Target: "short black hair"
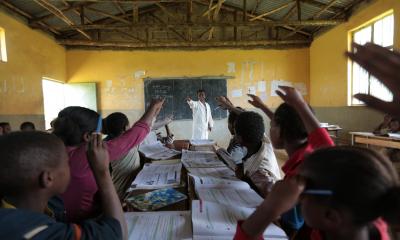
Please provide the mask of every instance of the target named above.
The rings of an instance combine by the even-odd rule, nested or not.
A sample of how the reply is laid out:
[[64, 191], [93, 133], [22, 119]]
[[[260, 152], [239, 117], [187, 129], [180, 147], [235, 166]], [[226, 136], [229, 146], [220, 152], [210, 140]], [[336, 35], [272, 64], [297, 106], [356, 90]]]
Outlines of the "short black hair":
[[18, 131], [6, 135], [0, 136], [0, 161], [1, 165], [0, 170], [0, 192], [2, 196], [9, 195], [24, 191], [30, 188], [35, 183], [32, 181], [37, 181], [38, 174], [45, 168], [53, 168], [59, 166], [63, 152], [66, 152], [64, 145], [60, 139], [54, 135], [49, 133], [38, 131], [32, 131], [26, 132]]
[[334, 207], [345, 208], [351, 212], [353, 220], [356, 225], [364, 225], [382, 216], [386, 220], [392, 223], [399, 223], [400, 207], [400, 185], [397, 173], [391, 162], [383, 155], [371, 149], [361, 147], [347, 146], [339, 146], [326, 148], [315, 151], [306, 158], [301, 167], [301, 174], [306, 178], [306, 188], [310, 183], [310, 188], [333, 190], [333, 195], [329, 199], [329, 204]]
[[0, 127], [4, 127], [10, 125], [10, 123], [8, 122], [0, 122]]
[[129, 121], [126, 115], [120, 112], [114, 112], [106, 117], [103, 121], [103, 133], [107, 135], [111, 138], [117, 137], [123, 133], [127, 125], [128, 126], [129, 125]]
[[[228, 123], [233, 124], [234, 124], [234, 123], [239, 115], [239, 114], [233, 111], [229, 111], [228, 119]], [[238, 109], [244, 111], [244, 109], [240, 107], [235, 107]]]
[[238, 116], [236, 121], [235, 126], [236, 135], [240, 136], [242, 138], [243, 142], [251, 144], [259, 143], [263, 138], [265, 130], [263, 119], [261, 115], [255, 112], [249, 111], [245, 112], [243, 112]]
[[300, 140], [307, 138], [308, 134], [303, 122], [297, 112], [293, 107], [286, 103], [282, 103], [276, 110], [274, 114], [274, 120], [276, 124], [280, 127], [280, 134], [282, 138], [286, 141]]
[[28, 129], [35, 130], [35, 126], [34, 123], [30, 122], [23, 122], [20, 126], [20, 130], [24, 130]]
[[66, 146], [75, 146], [83, 142], [83, 135], [86, 133], [91, 133], [96, 130], [99, 116], [97, 112], [87, 108], [76, 106], [72, 106], [65, 108], [59, 112], [58, 117], [55, 119], [53, 128], [54, 128], [53, 133], [63, 140]]
[[204, 89], [199, 89], [198, 91], [197, 89], [197, 94], [201, 92], [207, 93], [206, 92]]

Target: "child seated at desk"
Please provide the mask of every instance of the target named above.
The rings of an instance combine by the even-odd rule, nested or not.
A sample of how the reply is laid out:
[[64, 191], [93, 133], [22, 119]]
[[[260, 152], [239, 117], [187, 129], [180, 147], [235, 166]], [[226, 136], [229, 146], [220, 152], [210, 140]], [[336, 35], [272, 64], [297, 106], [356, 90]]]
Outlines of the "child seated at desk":
[[54, 135], [43, 132], [31, 132], [14, 132], [0, 138], [0, 160], [2, 165], [0, 169], [0, 190], [2, 195], [0, 213], [0, 239], [122, 239], [126, 239], [127, 230], [123, 212], [108, 171], [108, 154], [102, 143], [100, 134], [92, 136], [88, 159], [99, 189], [99, 195], [102, 201], [102, 216], [95, 220], [89, 220], [83, 219], [79, 224], [57, 222], [52, 218], [52, 214], [46, 206], [50, 198], [65, 191], [69, 183], [70, 173], [67, 151], [62, 141]]
[[[230, 155], [230, 156], [235, 164], [239, 164], [242, 163], [242, 159], [247, 155], [247, 149], [239, 143], [236, 135], [235, 134], [235, 124], [237, 119], [239, 115], [237, 112], [233, 111], [229, 111], [228, 122], [228, 129], [232, 136], [232, 137], [226, 150]], [[239, 107], [235, 108], [241, 111], [245, 110]]]
[[398, 133], [400, 130], [400, 122], [398, 119], [394, 118], [387, 114], [385, 114], [383, 122], [372, 132], [375, 134], [382, 135], [386, 135], [389, 133]]
[[302, 206], [302, 213], [308, 226], [313, 229], [310, 236], [306, 239], [317, 240], [328, 239], [389, 240], [388, 227], [386, 221], [393, 223], [399, 223], [400, 207], [400, 190], [399, 179], [391, 163], [383, 156], [374, 151], [364, 148], [343, 146], [345, 147], [332, 147], [318, 150], [311, 154], [304, 162], [297, 178], [288, 178], [275, 184], [271, 192], [264, 201], [248, 219], [238, 224], [235, 240], [256, 239], [262, 239], [260, 236], [268, 225], [279, 216], [300, 201]]
[[[121, 200], [123, 200], [125, 194], [130, 185], [138, 171], [140, 167], [140, 157], [138, 152], [138, 148], [139, 147], [135, 146], [125, 155], [118, 160], [114, 161], [110, 163], [112, 179], [118, 195]], [[129, 127], [129, 121], [126, 115], [120, 112], [114, 112], [106, 117], [103, 121], [103, 133], [108, 136], [103, 141], [109, 141], [118, 137], [122, 135]]]
[[[241, 112], [237, 118], [235, 126], [235, 134], [239, 144], [247, 148], [247, 154], [243, 159], [243, 167], [237, 170], [239, 177], [243, 177], [247, 178], [255, 185], [262, 196], [265, 196], [272, 185], [281, 178], [279, 167], [269, 138], [265, 134], [265, 129], [262, 117], [258, 113], [252, 112]], [[245, 176], [239, 176], [243, 174]]]

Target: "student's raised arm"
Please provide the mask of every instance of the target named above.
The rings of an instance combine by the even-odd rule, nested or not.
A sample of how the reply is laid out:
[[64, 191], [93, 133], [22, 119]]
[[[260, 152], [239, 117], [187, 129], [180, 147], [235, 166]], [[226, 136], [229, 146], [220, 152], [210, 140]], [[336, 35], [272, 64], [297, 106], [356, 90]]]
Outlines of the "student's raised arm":
[[153, 120], [158, 114], [162, 108], [163, 105], [165, 100], [166, 99], [153, 99], [151, 103], [150, 102], [150, 106], [148, 109], [139, 120], [140, 122], [144, 122], [145, 123], [149, 126], [151, 126]]
[[312, 133], [313, 132], [318, 128], [320, 128], [320, 124], [318, 120], [313, 113], [310, 108], [301, 95], [299, 91], [292, 87], [284, 86], [279, 86], [279, 90], [275, 92], [288, 104], [294, 108], [295, 108], [303, 122], [308, 134]]
[[103, 143], [101, 134], [92, 134], [87, 153], [87, 157], [98, 187], [98, 191], [100, 195], [101, 199], [102, 207], [102, 211], [105, 216], [110, 217], [116, 219], [120, 223], [122, 232], [123, 240], [127, 239], [127, 225], [123, 213], [122, 207], [114, 186], [110, 175], [109, 168], [109, 156], [105, 144]]
[[270, 120], [272, 120], [274, 116], [274, 114], [262, 101], [258, 96], [251, 94], [246, 94], [252, 99], [248, 100], [249, 103], [255, 107], [260, 109], [268, 116]]
[[297, 202], [300, 195], [304, 189], [304, 182], [300, 179], [292, 177], [275, 183], [271, 191], [266, 198], [256, 210], [256, 211], [239, 226], [238, 225], [234, 240], [245, 239], [259, 239], [259, 236], [261, 236], [270, 223], [275, 220], [283, 213], [287, 211], [293, 207]]
[[231, 112], [233, 112], [239, 115], [241, 113], [245, 111], [245, 110], [235, 107], [231, 101], [225, 96], [219, 96], [215, 98], [218, 104], [218, 106]]
[[357, 50], [354, 53], [350, 52], [346, 53], [349, 58], [360, 65], [372, 75], [374, 76], [393, 93], [393, 102], [387, 102], [379, 99], [371, 95], [365, 94], [357, 94], [353, 96], [370, 107], [382, 112], [392, 115], [393, 117], [400, 118], [400, 76], [399, 72], [400, 66], [400, 52], [392, 51], [383, 47], [370, 43], [365, 44], [364, 46], [353, 43], [353, 47]]

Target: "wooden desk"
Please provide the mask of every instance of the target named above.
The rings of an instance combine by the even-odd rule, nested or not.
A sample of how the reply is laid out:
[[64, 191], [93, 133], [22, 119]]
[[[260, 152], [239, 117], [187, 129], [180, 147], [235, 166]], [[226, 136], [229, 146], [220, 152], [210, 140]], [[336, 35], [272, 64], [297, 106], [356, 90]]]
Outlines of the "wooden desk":
[[340, 130], [342, 130], [342, 128], [336, 125], [330, 125], [332, 126], [322, 127], [326, 129], [333, 140], [334, 140], [336, 146], [338, 143], [339, 136], [338, 135]]
[[355, 143], [366, 144], [367, 146], [371, 145], [383, 147], [390, 148], [400, 149], [400, 138], [389, 137], [373, 135], [375, 134], [368, 132], [349, 132], [352, 136], [352, 145], [357, 144]]

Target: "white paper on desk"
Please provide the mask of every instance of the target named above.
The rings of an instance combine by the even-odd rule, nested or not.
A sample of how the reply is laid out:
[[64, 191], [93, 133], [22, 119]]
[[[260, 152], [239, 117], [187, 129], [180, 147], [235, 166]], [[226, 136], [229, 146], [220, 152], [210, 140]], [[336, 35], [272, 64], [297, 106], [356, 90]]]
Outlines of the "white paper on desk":
[[190, 211], [160, 211], [158, 212], [129, 212], [125, 213], [125, 218], [127, 223], [128, 231], [128, 239], [132, 240], [165, 239], [171, 240], [180, 239], [192, 239], [191, 220], [191, 215]]
[[250, 188], [249, 184], [245, 182], [238, 179], [237, 180], [229, 179], [225, 179], [206, 176], [197, 176], [193, 174], [188, 174], [192, 177], [194, 184], [194, 186], [196, 190], [206, 188], [224, 188], [245, 189], [250, 189]]
[[144, 154], [147, 158], [154, 159], [158, 159], [163, 160], [171, 158], [180, 154], [180, 152], [176, 150], [168, 148], [163, 145], [159, 142], [155, 142], [157, 143], [141, 145], [139, 147], [139, 151]]
[[[245, 219], [256, 209], [236, 206], [231, 206], [225, 205], [204, 201], [200, 204], [200, 200], [194, 200], [192, 203], [192, 212], [193, 234], [193, 239], [232, 239], [236, 231], [237, 221]], [[288, 239], [283, 230], [273, 224], [270, 224], [265, 231], [263, 235], [265, 239], [271, 240], [274, 239]]]
[[198, 176], [206, 176], [219, 178], [226, 179], [237, 180], [239, 179], [235, 176], [235, 172], [233, 171], [229, 168], [225, 166], [225, 167], [202, 168], [187, 168], [187, 171], [192, 174]]
[[228, 167], [234, 171], [236, 171], [237, 166], [232, 157], [231, 154], [228, 153], [227, 150], [223, 149], [224, 148], [220, 148], [215, 152], [224, 160]]
[[218, 157], [215, 152], [207, 151], [194, 151], [182, 150], [182, 156], [181, 160], [182, 162], [186, 168], [193, 168], [212, 167], [224, 167], [225, 165]]
[[246, 189], [224, 188], [201, 188], [196, 190], [198, 198], [202, 200], [226, 205], [252, 208], [256, 208], [258, 206], [263, 202], [263, 198], [262, 198], [252, 189]]
[[217, 143], [213, 140], [209, 139], [192, 139], [191, 141], [190, 139], [190, 144], [194, 146], [211, 146], [216, 144]]
[[181, 171], [182, 165], [181, 163], [175, 164], [160, 164], [152, 163], [150, 164], [145, 164], [143, 168], [136, 177], [132, 184], [130, 188], [133, 189], [154, 189], [171, 186], [177, 186], [180, 184], [181, 176]]

